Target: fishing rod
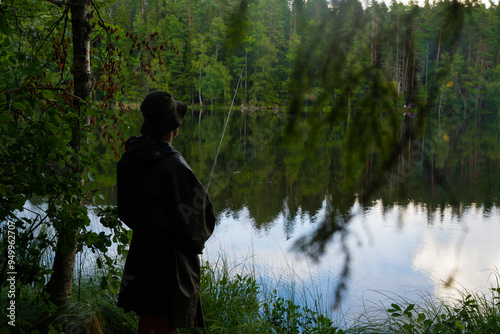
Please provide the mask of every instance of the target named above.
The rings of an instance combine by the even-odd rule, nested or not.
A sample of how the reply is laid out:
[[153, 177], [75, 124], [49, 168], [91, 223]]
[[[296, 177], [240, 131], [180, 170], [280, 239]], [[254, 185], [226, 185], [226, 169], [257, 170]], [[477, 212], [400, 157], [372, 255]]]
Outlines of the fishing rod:
[[232, 101], [230, 109], [228, 114], [220, 141], [214, 161], [214, 163], [210, 174], [208, 183], [206, 187], [206, 192], [208, 193], [209, 188], [213, 174], [217, 161], [221, 146], [224, 136], [229, 120], [234, 103], [236, 96], [240, 83], [242, 77], [243, 69], [244, 71], [244, 66], [242, 66], [242, 67], [238, 81]]

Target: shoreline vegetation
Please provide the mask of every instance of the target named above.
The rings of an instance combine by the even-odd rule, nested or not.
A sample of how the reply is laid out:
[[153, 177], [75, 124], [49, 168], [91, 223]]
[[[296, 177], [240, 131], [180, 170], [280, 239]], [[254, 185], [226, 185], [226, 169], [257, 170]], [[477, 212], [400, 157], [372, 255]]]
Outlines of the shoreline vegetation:
[[[366, 307], [359, 315], [343, 314], [334, 318], [329, 314], [330, 306], [321, 305], [322, 296], [313, 296], [314, 305], [308, 305], [304, 297], [312, 291], [309, 287], [295, 288], [295, 282], [280, 282], [268, 285], [250, 269], [242, 268], [236, 264], [228, 264], [226, 260], [220, 258], [212, 264], [204, 260], [202, 267], [201, 292], [206, 328], [189, 330], [179, 328], [178, 333], [322, 333], [333, 334], [356, 333], [495, 333], [500, 327], [500, 274], [496, 270], [492, 274], [497, 285], [486, 292], [460, 291], [460, 297], [454, 300], [423, 298], [421, 303], [415, 303], [402, 297], [392, 297], [390, 306], [378, 301], [365, 301], [364, 306], [373, 303], [377, 306]], [[135, 333], [138, 319], [133, 313], [126, 314], [116, 306], [116, 293], [109, 289], [103, 289], [99, 277], [105, 275], [100, 269], [84, 274], [81, 279], [74, 282], [74, 294], [68, 303], [59, 309], [48, 301], [41, 289], [31, 286], [19, 287], [16, 326], [10, 328], [12, 333], [89, 333], [94, 334]], [[2, 291], [1, 297], [2, 307], [6, 306], [6, 291]], [[354, 317], [350, 325], [346, 325], [345, 317]], [[0, 322], [1, 328], [6, 328], [4, 316]]]
[[[239, 111], [243, 113], [252, 113], [258, 111], [271, 111], [275, 113], [284, 112], [286, 111], [286, 106], [281, 105], [267, 106], [250, 105], [242, 103], [243, 104], [237, 105], [235, 104], [232, 109]], [[225, 110], [229, 110], [230, 105], [216, 105], [212, 104], [206, 105], [195, 104], [191, 104], [188, 108], [192, 111], [202, 111], [206, 110], [211, 111]], [[140, 110], [140, 102], [127, 102], [123, 105], [130, 110]]]

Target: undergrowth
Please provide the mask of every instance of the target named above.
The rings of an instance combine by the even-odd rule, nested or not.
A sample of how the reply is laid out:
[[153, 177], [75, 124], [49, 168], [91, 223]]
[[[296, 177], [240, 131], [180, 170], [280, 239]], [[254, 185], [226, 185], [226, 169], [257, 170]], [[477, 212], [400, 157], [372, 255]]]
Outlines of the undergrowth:
[[[349, 329], [339, 329], [316, 302], [314, 306], [302, 305], [295, 302], [296, 295], [282, 295], [278, 287], [272, 288], [263, 284], [252, 270], [248, 271], [221, 260], [211, 264], [206, 261], [202, 267], [201, 284], [201, 295], [206, 327], [189, 330], [180, 328], [177, 333], [268, 333], [279, 334], [312, 333], [338, 334], [349, 333], [406, 333], [410, 334], [431, 333], [500, 333], [500, 286], [498, 276], [496, 287], [491, 287], [488, 293], [463, 291], [460, 300], [429, 300], [421, 304], [413, 303], [403, 299], [393, 300], [390, 307], [374, 312], [370, 310], [360, 316]], [[99, 278], [94, 275], [85, 277], [80, 281], [80, 285], [75, 287], [75, 291], [79, 291], [64, 308], [58, 309], [48, 302], [46, 297], [38, 287], [18, 287], [16, 327], [8, 326], [5, 315], [0, 321], [0, 333], [24, 333], [35, 334], [40, 333], [131, 334], [135, 333], [138, 319], [133, 313], [126, 314], [116, 306], [116, 294], [102, 288]], [[6, 294], [4, 288], [1, 295], [2, 309], [6, 307]]]
[[[204, 263], [201, 272], [201, 296], [206, 327], [188, 330], [179, 328], [178, 333], [291, 333], [343, 333], [341, 329], [334, 328], [332, 321], [317, 308], [313, 309], [293, 303], [294, 296], [284, 297], [278, 295], [277, 290], [266, 293], [268, 287], [262, 287], [255, 274], [238, 271], [236, 267], [227, 265], [226, 261], [219, 261], [214, 264]], [[117, 294], [103, 288], [98, 276], [95, 272], [90, 276], [83, 276], [79, 286], [74, 285], [74, 294], [68, 304], [59, 309], [50, 303], [39, 287], [18, 287], [16, 327], [8, 326], [3, 316], [0, 321], [0, 333], [23, 333], [36, 334], [40, 333], [93, 334], [134, 334], [139, 320], [132, 312], [127, 314], [116, 305]], [[2, 290], [1, 301], [3, 309], [7, 299]]]
[[360, 316], [356, 325], [350, 328], [346, 333], [391, 333], [414, 334], [434, 333], [459, 334], [465, 333], [478, 334], [491, 334], [500, 333], [500, 274], [495, 272], [496, 280], [496, 286], [491, 287], [487, 293], [481, 292], [472, 292], [465, 289], [458, 290], [460, 297], [454, 300], [438, 299], [440, 300], [428, 299], [420, 305], [400, 299], [392, 302], [390, 308], [386, 309], [381, 312], [374, 312]]

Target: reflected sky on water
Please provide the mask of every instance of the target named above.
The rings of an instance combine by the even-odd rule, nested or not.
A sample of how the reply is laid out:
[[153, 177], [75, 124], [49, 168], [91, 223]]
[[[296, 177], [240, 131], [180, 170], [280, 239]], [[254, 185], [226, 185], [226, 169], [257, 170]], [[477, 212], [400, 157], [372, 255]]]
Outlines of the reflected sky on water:
[[[349, 266], [350, 270], [346, 288], [343, 292], [339, 310], [344, 311], [350, 310], [348, 317], [353, 317], [366, 306], [377, 304], [380, 299], [390, 306], [391, 298], [403, 297], [418, 301], [429, 295], [442, 298], [459, 298], [457, 289], [484, 290], [495, 282], [492, 273], [500, 264], [500, 244], [497, 240], [500, 233], [500, 208], [494, 207], [486, 215], [484, 209], [473, 205], [465, 208], [461, 218], [453, 217], [449, 208], [433, 212], [429, 217], [427, 208], [423, 204], [394, 205], [390, 210], [383, 210], [381, 202], [377, 202], [374, 206], [357, 215], [350, 224], [347, 243], [351, 258]], [[336, 301], [334, 297], [344, 263], [344, 252], [340, 246], [340, 238], [335, 238], [329, 245], [325, 254], [317, 263], [307, 256], [293, 250], [294, 239], [287, 239], [283, 226], [283, 216], [277, 217], [264, 232], [253, 229], [254, 222], [244, 207], [235, 219], [229, 214], [221, 214], [219, 226], [207, 245], [204, 257], [214, 263], [221, 256], [238, 266], [258, 269], [259, 274], [263, 274], [270, 285], [284, 288], [283, 294], [287, 295], [290, 289], [287, 285], [294, 280], [299, 298], [306, 298], [310, 304], [315, 297], [322, 296], [323, 306], [337, 316], [341, 313], [330, 309]], [[297, 236], [310, 234], [316, 226], [308, 223], [308, 216], [295, 222]], [[325, 214], [323, 208], [317, 215]]]

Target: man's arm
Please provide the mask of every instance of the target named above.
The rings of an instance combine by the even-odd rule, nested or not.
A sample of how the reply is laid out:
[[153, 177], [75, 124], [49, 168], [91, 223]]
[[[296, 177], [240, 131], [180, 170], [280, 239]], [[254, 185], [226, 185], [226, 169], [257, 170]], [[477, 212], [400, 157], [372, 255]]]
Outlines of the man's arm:
[[178, 213], [177, 211], [178, 224], [177, 229], [182, 237], [187, 241], [189, 246], [193, 248], [195, 252], [201, 254], [205, 243], [211, 235], [215, 227], [215, 216], [213, 212], [212, 204], [203, 186], [190, 169], [181, 167], [177, 171], [175, 179], [175, 187]]

